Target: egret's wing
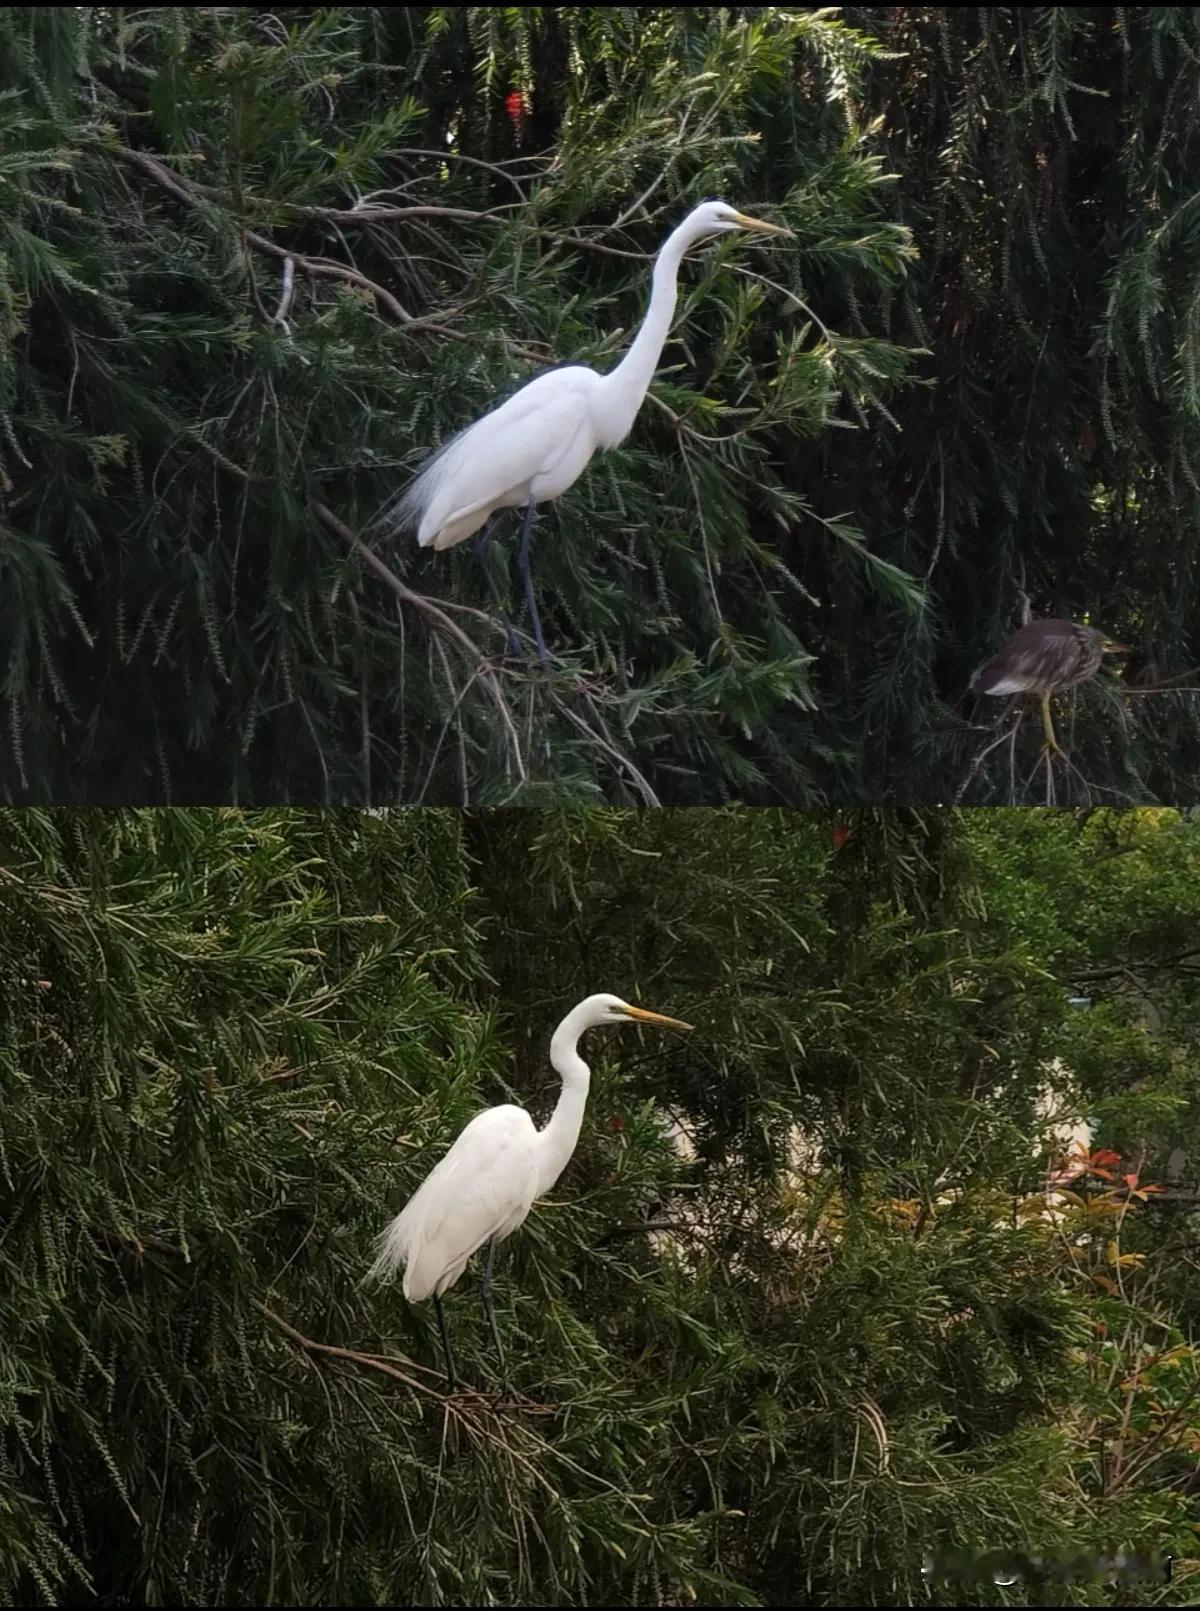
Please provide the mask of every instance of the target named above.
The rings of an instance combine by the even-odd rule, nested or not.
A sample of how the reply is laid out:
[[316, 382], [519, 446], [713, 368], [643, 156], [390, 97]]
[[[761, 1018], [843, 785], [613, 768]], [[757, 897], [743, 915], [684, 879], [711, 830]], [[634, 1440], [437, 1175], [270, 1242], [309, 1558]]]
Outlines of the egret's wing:
[[513, 1217], [528, 1211], [536, 1184], [534, 1149], [536, 1132], [527, 1113], [517, 1107], [502, 1107], [486, 1111], [471, 1122], [378, 1240], [377, 1255], [367, 1278], [383, 1279], [394, 1273], [401, 1263], [405, 1266], [404, 1294], [415, 1302], [427, 1297], [445, 1274], [464, 1263], [479, 1246], [506, 1227]]
[[391, 512], [394, 525], [419, 524], [423, 533], [437, 531], [456, 512], [491, 504], [546, 469], [573, 439], [587, 415], [586, 395], [598, 378], [587, 368], [575, 366], [540, 375], [508, 400], [457, 435], [428, 462]]

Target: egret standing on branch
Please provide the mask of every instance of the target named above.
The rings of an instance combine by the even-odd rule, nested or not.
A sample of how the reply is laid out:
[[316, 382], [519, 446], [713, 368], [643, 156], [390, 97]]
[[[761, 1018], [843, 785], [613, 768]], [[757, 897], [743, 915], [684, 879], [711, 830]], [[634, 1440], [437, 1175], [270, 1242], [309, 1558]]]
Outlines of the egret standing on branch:
[[578, 1041], [586, 1030], [604, 1025], [642, 1023], [686, 1031], [693, 1026], [628, 1004], [613, 995], [596, 994], [577, 1005], [557, 1027], [550, 1044], [550, 1063], [563, 1081], [560, 1097], [546, 1128], [537, 1130], [526, 1110], [511, 1104], [488, 1109], [469, 1122], [450, 1149], [377, 1240], [377, 1254], [366, 1280], [389, 1280], [404, 1265], [403, 1293], [414, 1304], [433, 1296], [446, 1360], [448, 1388], [455, 1388], [456, 1376], [440, 1295], [457, 1282], [471, 1256], [485, 1243], [489, 1244], [481, 1294], [503, 1372], [504, 1357], [490, 1297], [495, 1246], [523, 1224], [534, 1201], [551, 1190], [568, 1163], [577, 1143], [590, 1082], [590, 1069], [577, 1052]]
[[525, 509], [518, 551], [518, 569], [541, 663], [546, 664], [545, 646], [529, 575], [528, 548], [535, 506], [556, 498], [573, 485], [597, 451], [614, 449], [628, 435], [650, 384], [670, 328], [676, 303], [678, 269], [688, 248], [707, 237], [740, 230], [790, 237], [785, 228], [745, 216], [721, 200], [709, 200], [697, 206], [667, 238], [655, 261], [649, 307], [639, 331], [623, 360], [605, 376], [580, 365], [566, 365], [538, 375], [508, 400], [452, 438], [426, 464], [383, 519], [394, 528], [416, 525], [419, 546], [447, 550], [485, 528], [475, 547], [489, 581], [484, 555], [493, 515], [504, 508]]

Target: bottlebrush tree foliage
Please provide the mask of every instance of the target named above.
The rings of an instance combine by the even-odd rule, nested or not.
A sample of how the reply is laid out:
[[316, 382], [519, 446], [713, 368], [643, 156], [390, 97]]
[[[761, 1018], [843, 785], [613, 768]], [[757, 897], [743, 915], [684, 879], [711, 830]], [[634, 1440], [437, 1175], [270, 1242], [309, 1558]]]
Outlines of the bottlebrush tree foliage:
[[[1089, 616], [1132, 645], [1137, 698], [1092, 686], [1078, 695], [1070, 787], [1170, 799], [1200, 771], [1200, 709], [1183, 676], [1196, 662], [1197, 403], [1196, 14], [1192, 8], [222, 8], [2, 8], [0, 12], [0, 533], [3, 785], [10, 800], [513, 803], [670, 803], [1024, 797], [1004, 748], [973, 772], [996, 713], [966, 699], [969, 672], [1019, 619], [1022, 587], [1036, 612]], [[687, 262], [675, 330], [633, 436], [538, 518], [533, 565], [554, 660], [548, 673], [508, 659], [487, 585], [465, 548], [437, 557], [371, 523], [436, 444], [550, 363], [612, 364], [644, 310], [652, 252], [689, 205], [711, 193], [789, 224], [794, 243], [722, 239]], [[512, 598], [512, 531], [498, 538], [491, 580]]]
[[[391, 813], [183, 808], [173, 811], [0, 812], [0, 1585], [7, 1604], [893, 1604], [919, 1601], [925, 1553], [1164, 1551], [1175, 1556], [1175, 1586], [1129, 1586], [1121, 1603], [1195, 1602], [1196, 1186], [1156, 1194], [1180, 1145], [1195, 1156], [1200, 824], [1173, 813], [670, 813]], [[496, 1403], [497, 1367], [473, 1268], [446, 1300], [461, 1376], [480, 1396], [446, 1397], [431, 1306], [361, 1287], [374, 1236], [478, 1107], [517, 1099], [543, 1120], [556, 1093], [546, 1040], [564, 1010], [600, 987], [693, 1021], [691, 1037], [596, 1031], [584, 1044], [595, 1078], [578, 1149], [565, 1177], [498, 1257], [495, 1292], [515, 1397]], [[1037, 1092], [1049, 1076], [1097, 1121], [1086, 1170], [1048, 1213], [1044, 1165], [1057, 1161]], [[933, 1604], [1010, 1604], [988, 1572], [932, 1588]]]
[[[794, 604], [806, 596], [780, 542], [790, 528], [835, 547], [863, 586], [915, 611], [918, 584], [874, 553], [849, 521], [824, 525], [778, 474], [772, 446], [779, 436], [825, 432], [852, 398], [864, 414], [908, 365], [900, 347], [872, 336], [824, 334], [798, 302], [802, 256], [725, 247], [689, 265], [674, 346], [637, 434], [540, 523], [535, 566], [557, 662], [551, 674], [491, 664], [505, 643], [468, 550], [416, 563], [411, 537], [374, 542], [387, 572], [368, 569], [354, 539], [435, 445], [531, 373], [565, 358], [608, 366], [642, 313], [652, 252], [683, 208], [711, 191], [766, 205], [797, 226], [802, 250], [869, 288], [897, 280], [913, 250], [906, 230], [887, 219], [882, 153], [851, 111], [850, 78], [879, 47], [829, 16], [595, 10], [555, 24], [547, 13], [448, 10], [152, 8], [137, 15], [94, 9], [5, 13], [6, 270], [9, 353], [0, 388], [5, 417], [8, 749], [15, 790], [37, 798], [497, 801], [729, 795], [766, 784], [764, 744], [804, 794], [812, 660]], [[782, 173], [757, 124], [780, 95], [794, 110], [793, 156]], [[541, 115], [536, 150], [520, 135], [525, 96], [504, 111], [513, 73]]]

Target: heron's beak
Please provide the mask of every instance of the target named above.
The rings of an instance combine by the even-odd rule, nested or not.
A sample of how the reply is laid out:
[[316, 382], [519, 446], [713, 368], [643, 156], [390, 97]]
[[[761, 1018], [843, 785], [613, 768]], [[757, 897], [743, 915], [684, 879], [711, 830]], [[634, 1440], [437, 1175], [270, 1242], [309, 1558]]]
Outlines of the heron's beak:
[[1102, 646], [1102, 652], [1108, 654], [1114, 654], [1131, 652], [1130, 647], [1111, 640], [1105, 640]]
[[679, 1020], [650, 1011], [633, 1006], [628, 1006], [624, 1009], [632, 1020], [682, 1031], [691, 1031], [694, 1026]]
[[752, 218], [739, 212], [734, 215], [739, 226], [748, 231], [790, 238], [794, 238], [793, 232], [780, 226]]

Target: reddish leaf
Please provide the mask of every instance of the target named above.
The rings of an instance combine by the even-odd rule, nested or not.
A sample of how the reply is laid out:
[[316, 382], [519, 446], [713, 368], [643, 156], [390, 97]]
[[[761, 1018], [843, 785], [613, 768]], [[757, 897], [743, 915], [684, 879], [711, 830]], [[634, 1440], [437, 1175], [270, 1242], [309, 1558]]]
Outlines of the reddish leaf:
[[1091, 1155], [1091, 1163], [1095, 1165], [1112, 1166], [1120, 1163], [1120, 1155], [1110, 1149], [1100, 1149]]

